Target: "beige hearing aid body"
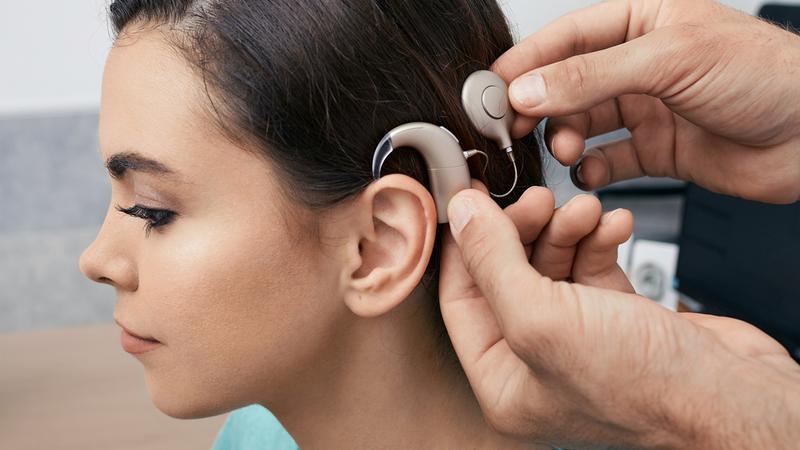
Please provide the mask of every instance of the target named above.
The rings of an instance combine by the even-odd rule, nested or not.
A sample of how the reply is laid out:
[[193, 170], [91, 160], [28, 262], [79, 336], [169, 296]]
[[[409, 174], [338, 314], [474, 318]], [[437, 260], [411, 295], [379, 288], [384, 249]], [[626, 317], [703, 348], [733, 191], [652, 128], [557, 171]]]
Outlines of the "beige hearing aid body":
[[[373, 178], [379, 179], [382, 165], [395, 148], [412, 147], [421, 153], [427, 165], [433, 198], [437, 208], [438, 223], [447, 223], [447, 207], [453, 196], [461, 190], [470, 188], [470, 175], [466, 159], [478, 153], [486, 154], [479, 150], [463, 151], [457, 138], [446, 128], [423, 122], [412, 122], [394, 128], [385, 135], [377, 146], [373, 157], [372, 168]], [[465, 81], [462, 91], [462, 104], [473, 126], [484, 136], [497, 142], [500, 148], [503, 148], [514, 166], [515, 174], [513, 186], [506, 194], [492, 196], [501, 197], [509, 195], [517, 183], [517, 170], [512, 151], [510, 129], [514, 119], [514, 113], [509, 104], [506, 84], [498, 75], [490, 71], [483, 70], [472, 73]]]

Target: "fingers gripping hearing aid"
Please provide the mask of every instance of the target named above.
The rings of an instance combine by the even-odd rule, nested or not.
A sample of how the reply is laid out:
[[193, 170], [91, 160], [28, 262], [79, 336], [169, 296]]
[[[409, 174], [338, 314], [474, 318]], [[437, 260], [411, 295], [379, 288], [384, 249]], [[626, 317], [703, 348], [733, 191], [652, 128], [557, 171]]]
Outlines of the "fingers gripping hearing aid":
[[[379, 179], [382, 165], [395, 148], [412, 147], [421, 153], [426, 163], [431, 183], [432, 195], [436, 204], [438, 223], [447, 223], [447, 207], [452, 197], [460, 191], [471, 187], [467, 158], [479, 153], [485, 157], [484, 174], [488, 163], [488, 156], [484, 152], [475, 149], [466, 151], [462, 149], [457, 138], [446, 128], [423, 122], [414, 122], [398, 126], [390, 131], [382, 138], [375, 151], [372, 164], [373, 179]], [[509, 104], [506, 84], [498, 75], [490, 71], [482, 70], [473, 73], [466, 79], [462, 89], [462, 104], [472, 124], [481, 135], [497, 142], [498, 146], [504, 150], [514, 167], [514, 181], [510, 190], [502, 195], [490, 194], [496, 197], [505, 197], [512, 192], [517, 183], [518, 173], [512, 150], [510, 131], [515, 116]]]

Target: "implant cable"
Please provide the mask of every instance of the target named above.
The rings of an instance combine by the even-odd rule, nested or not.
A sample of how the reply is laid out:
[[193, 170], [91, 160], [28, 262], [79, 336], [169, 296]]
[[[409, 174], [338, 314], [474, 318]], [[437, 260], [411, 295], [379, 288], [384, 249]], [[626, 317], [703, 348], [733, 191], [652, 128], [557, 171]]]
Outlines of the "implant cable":
[[[506, 153], [514, 168], [514, 180], [510, 189], [504, 194], [500, 195], [490, 192], [491, 196], [498, 198], [506, 197], [515, 189], [518, 181], [518, 171], [513, 153], [513, 147], [509, 147], [505, 149]], [[478, 153], [482, 154], [485, 158], [485, 162], [482, 174], [483, 179], [486, 179], [485, 172], [488, 167], [489, 159], [487, 154], [481, 150], [473, 149], [472, 150], [464, 151], [463, 153], [466, 159], [468, 159]]]

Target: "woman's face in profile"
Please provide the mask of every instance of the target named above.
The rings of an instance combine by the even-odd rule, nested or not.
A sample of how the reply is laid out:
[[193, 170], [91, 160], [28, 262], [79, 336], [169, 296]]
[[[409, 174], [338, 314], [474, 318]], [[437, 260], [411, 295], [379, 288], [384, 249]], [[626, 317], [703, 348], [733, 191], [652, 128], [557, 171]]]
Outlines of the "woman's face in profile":
[[[96, 239], [81, 255], [80, 266], [88, 278], [113, 285], [118, 297], [113, 317], [132, 332], [159, 340], [164, 345], [136, 356], [144, 367], [148, 389], [155, 405], [167, 415], [182, 418], [204, 417], [219, 414], [250, 403], [291, 396], [290, 385], [329, 350], [336, 324], [347, 311], [336, 299], [339, 273], [336, 263], [310, 239], [293, 239], [299, 232], [291, 220], [310, 217], [299, 209], [290, 212], [280, 198], [270, 165], [223, 138], [204, 111], [207, 99], [202, 82], [158, 31], [144, 31], [134, 36], [122, 34], [108, 56], [103, 79], [99, 127], [100, 152], [104, 161], [119, 153], [137, 153], [175, 172], [165, 174], [130, 167], [112, 181], [111, 205]], [[115, 205], [125, 208], [135, 205], [176, 213], [170, 220], [145, 234], [146, 220], [117, 211]]]

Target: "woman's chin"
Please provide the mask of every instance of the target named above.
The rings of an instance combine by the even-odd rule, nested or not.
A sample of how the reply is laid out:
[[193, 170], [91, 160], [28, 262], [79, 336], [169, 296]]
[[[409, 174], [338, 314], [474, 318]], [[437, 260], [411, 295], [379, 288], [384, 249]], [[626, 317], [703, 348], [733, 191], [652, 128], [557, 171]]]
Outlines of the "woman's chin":
[[159, 385], [157, 381], [153, 381], [150, 377], [146, 377], [146, 382], [150, 397], [153, 404], [159, 411], [170, 417], [177, 419], [198, 419], [211, 417], [226, 413], [236, 408], [234, 407], [228, 408], [224, 400], [215, 398], [211, 395], [198, 393], [194, 394], [187, 392], [184, 384], [184, 389], [174, 389], [168, 386]]
[[170, 399], [170, 401], [166, 401], [162, 398], [152, 397], [152, 402], [156, 408], [167, 416], [177, 419], [199, 419], [216, 416], [231, 411], [231, 409], [221, 408], [217, 405], [209, 404], [202, 404], [182, 399]]

